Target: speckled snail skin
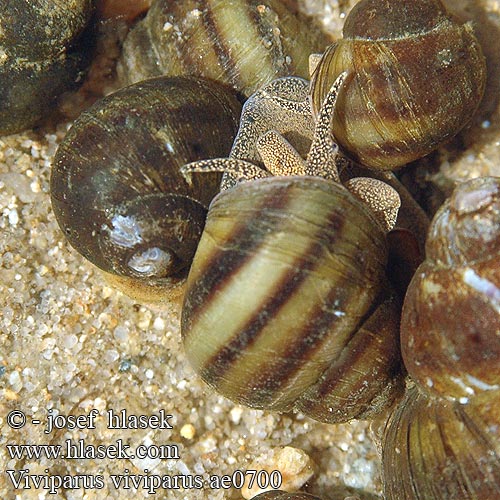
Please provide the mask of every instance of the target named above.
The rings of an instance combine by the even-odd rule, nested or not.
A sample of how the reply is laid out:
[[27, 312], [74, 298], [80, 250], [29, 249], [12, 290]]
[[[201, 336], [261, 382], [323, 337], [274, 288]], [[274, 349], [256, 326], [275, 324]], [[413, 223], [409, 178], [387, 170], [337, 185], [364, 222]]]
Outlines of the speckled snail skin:
[[386, 428], [383, 443], [386, 500], [480, 500], [500, 498], [500, 178], [486, 177], [472, 180], [458, 186], [449, 200], [440, 208], [432, 222], [426, 247], [427, 258], [417, 271], [410, 285], [405, 299], [401, 324], [401, 341], [405, 364], [415, 384], [402, 403], [392, 415]]
[[0, 2], [0, 134], [14, 133], [33, 126], [50, 108], [55, 98], [65, 91], [75, 86], [85, 66], [85, 47], [78, 46], [78, 39], [91, 16], [93, 0], [48, 1], [44, 0], [10, 0]]
[[484, 90], [486, 76], [485, 59], [469, 24], [461, 25], [450, 18], [439, 0], [361, 0], [352, 10], [346, 19], [343, 31], [344, 37], [327, 50], [318, 64], [312, 78], [312, 92], [313, 112], [317, 113], [325, 96], [333, 82], [342, 71], [351, 72], [341, 95], [332, 123], [333, 134], [342, 150], [352, 159], [368, 167], [386, 170], [396, 168], [425, 155], [456, 134], [469, 121], [480, 101]]
[[220, 175], [214, 174], [195, 180], [188, 186], [178, 168], [183, 164], [198, 159], [227, 154], [236, 133], [241, 106], [232, 89], [207, 80], [179, 77], [161, 77], [130, 86], [102, 99], [79, 117], [57, 150], [51, 177], [51, 191], [52, 205], [59, 224], [72, 246], [93, 263], [108, 273], [113, 273], [128, 293], [141, 298], [141, 286], [145, 286], [143, 300], [156, 301], [154, 292], [183, 278], [190, 264], [203, 228], [207, 206], [219, 189]]
[[[288, 411], [296, 407], [312, 418], [327, 422], [345, 421], [354, 418], [367, 418], [391, 403], [400, 388], [399, 370], [400, 364], [397, 339], [399, 309], [387, 286], [384, 274], [387, 256], [385, 233], [395, 222], [400, 201], [397, 192], [381, 181], [365, 178], [350, 179], [344, 186], [340, 183], [336, 168], [336, 147], [329, 136], [329, 120], [343, 75], [332, 88], [323, 106], [307, 161], [275, 130], [253, 138], [255, 120], [247, 115], [247, 106], [255, 118], [256, 109], [252, 98], [245, 104], [236, 145], [242, 135], [247, 145], [255, 140], [266, 170], [239, 157], [202, 161], [183, 167], [183, 172], [230, 171], [237, 180], [254, 178], [246, 182], [240, 182], [219, 194], [210, 205], [207, 222], [188, 277], [181, 327], [187, 357], [200, 376], [219, 392], [238, 403], [278, 411]], [[284, 116], [275, 116], [274, 123], [278, 130], [311, 116], [305, 80], [290, 77], [275, 81], [257, 93], [268, 120], [269, 100], [280, 106]]]
[[187, 74], [203, 76], [227, 83], [248, 96], [263, 85], [280, 76], [296, 75], [308, 77], [308, 58], [311, 53], [323, 50], [329, 42], [321, 30], [293, 11], [281, 0], [217, 0], [187, 1], [155, 0], [145, 18], [129, 34], [124, 44], [123, 53], [118, 65], [118, 72], [122, 81], [130, 83], [154, 76]]

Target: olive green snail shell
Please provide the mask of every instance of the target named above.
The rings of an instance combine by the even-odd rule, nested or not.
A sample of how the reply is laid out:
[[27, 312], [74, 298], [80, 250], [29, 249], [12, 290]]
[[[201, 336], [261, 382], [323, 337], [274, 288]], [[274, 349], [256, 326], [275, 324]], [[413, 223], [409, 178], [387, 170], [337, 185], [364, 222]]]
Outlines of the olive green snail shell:
[[0, 134], [14, 133], [33, 126], [47, 111], [57, 96], [75, 86], [82, 78], [82, 73], [87, 61], [85, 55], [90, 50], [82, 46], [80, 36], [92, 14], [92, 0], [74, 0], [63, 2], [48, 2], [44, 0], [33, 0], [29, 2], [18, 0], [0, 1]]
[[465, 405], [455, 402], [429, 398], [414, 387], [392, 415], [387, 425], [382, 446], [382, 455], [384, 478], [384, 491], [386, 500], [492, 500], [500, 498], [500, 445], [499, 424], [500, 390], [481, 394]]
[[195, 78], [161, 77], [124, 88], [98, 102], [78, 118], [57, 150], [51, 178], [52, 205], [59, 224], [71, 245], [95, 265], [107, 272], [154, 288], [168, 285], [184, 276], [190, 264], [203, 228], [208, 205], [219, 189], [220, 174], [210, 174], [201, 178], [194, 176], [190, 186], [179, 172], [179, 167], [190, 161], [227, 154], [236, 133], [241, 106], [232, 90], [215, 82]]
[[290, 176], [255, 180], [239, 184], [219, 194], [211, 203], [206, 225], [189, 274], [182, 316], [182, 333], [187, 356], [194, 368], [208, 384], [233, 401], [253, 407], [286, 412], [295, 407], [315, 419], [327, 422], [346, 421], [353, 418], [367, 418], [391, 402], [399, 390], [398, 309], [396, 303], [385, 295], [384, 276], [387, 254], [385, 236], [370, 213], [341, 185], [318, 177]]
[[321, 498], [305, 493], [299, 492], [293, 493], [277, 490], [273, 491], [268, 491], [260, 494], [252, 498], [252, 500], [321, 500]]
[[122, 81], [130, 83], [154, 76], [191, 74], [202, 76], [227, 83], [246, 95], [250, 95], [263, 85], [280, 76], [296, 75], [308, 78], [308, 54], [323, 50], [328, 41], [319, 28], [312, 26], [310, 22], [294, 12], [282, 0], [212, 0], [175, 2], [168, 0], [155, 0], [146, 16], [129, 34], [124, 43], [123, 52], [118, 65], [118, 72]]
[[360, 0], [346, 18], [342, 39], [327, 49], [313, 74], [311, 87], [313, 111], [317, 113], [328, 90], [339, 74], [346, 70], [350, 72], [350, 77], [339, 97], [332, 124], [333, 135], [345, 153], [354, 160], [368, 167], [385, 170], [396, 168], [427, 154], [460, 131], [470, 119], [479, 104], [484, 91], [486, 75], [485, 61], [479, 44], [469, 24], [462, 25], [451, 19], [439, 0]]

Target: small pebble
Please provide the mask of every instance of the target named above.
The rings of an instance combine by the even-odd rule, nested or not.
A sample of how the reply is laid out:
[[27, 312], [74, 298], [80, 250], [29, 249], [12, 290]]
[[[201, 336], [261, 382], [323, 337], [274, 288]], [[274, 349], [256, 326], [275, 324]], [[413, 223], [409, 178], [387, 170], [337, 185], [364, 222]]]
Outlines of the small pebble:
[[183, 425], [180, 431], [180, 435], [184, 438], [189, 440], [193, 439], [196, 433], [196, 431], [195, 427], [191, 424], [186, 424], [184, 425]]
[[[276, 470], [281, 474], [282, 480], [281, 490], [288, 492], [294, 492], [300, 489], [314, 474], [314, 465], [310, 457], [302, 450], [288, 446], [281, 449], [276, 450], [273, 456], [262, 456], [254, 460], [247, 468], [247, 470], [266, 471], [270, 474]], [[260, 493], [271, 490], [271, 486], [262, 490], [255, 481], [251, 488], [246, 485], [242, 488], [241, 493], [244, 499], [250, 499]]]

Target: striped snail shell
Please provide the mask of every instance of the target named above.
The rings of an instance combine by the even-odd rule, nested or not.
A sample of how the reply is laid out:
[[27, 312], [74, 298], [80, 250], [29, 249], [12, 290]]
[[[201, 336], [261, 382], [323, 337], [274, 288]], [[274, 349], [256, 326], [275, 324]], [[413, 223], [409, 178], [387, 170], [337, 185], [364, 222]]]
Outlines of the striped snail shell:
[[392, 414], [387, 426], [382, 444], [382, 453], [385, 500], [479, 500], [500, 498], [500, 438], [499, 423], [500, 391], [489, 391], [474, 397], [465, 405], [458, 402], [428, 397], [415, 386]]
[[500, 494], [500, 348], [500, 178], [483, 177], [460, 184], [436, 214], [431, 225], [426, 247], [427, 257], [418, 269], [408, 289], [404, 303], [401, 324], [401, 339], [404, 362], [415, 385], [388, 421], [383, 441], [383, 455], [387, 500], [477, 500], [498, 498]]
[[0, 134], [14, 133], [33, 126], [47, 111], [57, 96], [76, 85], [81, 78], [86, 61], [85, 54], [88, 50], [80, 42], [80, 37], [92, 14], [92, 0], [75, 0], [68, 2], [48, 2], [44, 0], [10, 0], [0, 2]]
[[317, 113], [326, 93], [339, 74], [347, 70], [350, 76], [342, 93], [332, 121], [332, 133], [342, 149], [350, 158], [368, 167], [387, 170], [396, 168], [427, 154], [460, 131], [474, 113], [483, 95], [486, 76], [485, 62], [481, 48], [469, 24], [462, 25], [452, 20], [439, 0], [360, 0], [346, 18], [342, 39], [327, 49], [313, 74], [311, 88], [313, 112]]
[[305, 493], [301, 492], [291, 493], [279, 490], [275, 490], [262, 493], [252, 498], [252, 500], [322, 500], [318, 497]]
[[[384, 223], [376, 215], [376, 206], [391, 214], [391, 226], [400, 201], [397, 193], [384, 183], [373, 179], [351, 180], [345, 186], [340, 184], [335, 167], [335, 147], [328, 134], [329, 111], [333, 107], [339, 81], [325, 101], [307, 161], [303, 160], [292, 146], [273, 130], [258, 139], [258, 150], [267, 170], [235, 157], [195, 163], [182, 169], [189, 172], [222, 169], [262, 178], [241, 182], [220, 193], [211, 203], [205, 228], [188, 277], [181, 327], [187, 357], [195, 369], [208, 384], [233, 401], [253, 407], [281, 411], [299, 409], [312, 418], [327, 422], [345, 421], [354, 418], [367, 418], [391, 403], [400, 389], [398, 341], [398, 304], [388, 289], [385, 277], [387, 254]], [[287, 109], [310, 113], [306, 103], [273, 95]], [[254, 123], [244, 111], [239, 133], [251, 139]], [[364, 202], [373, 202], [370, 210], [361, 200], [359, 183], [369, 189]], [[281, 85], [294, 88], [295, 79], [281, 79]]]
[[167, 0], [155, 0], [146, 16], [129, 34], [124, 43], [122, 56], [118, 65], [118, 72], [122, 81], [130, 83], [161, 74], [176, 75], [189, 74], [203, 76], [227, 83], [248, 96], [265, 84], [278, 77], [292, 74], [304, 77], [308, 77], [308, 57], [311, 52], [322, 50], [328, 43], [321, 30], [293, 11], [280, 0], [229, 0], [225, 1], [207, 0], [195, 2], [175, 2]]
[[160, 77], [124, 88], [98, 102], [78, 118], [57, 150], [51, 178], [52, 205], [59, 224], [71, 245], [94, 264], [103, 270], [123, 278], [124, 285], [138, 286], [142, 283], [147, 291], [170, 285], [187, 272], [203, 228], [207, 206], [219, 188], [220, 174], [212, 174], [187, 184], [179, 169], [184, 163], [202, 158], [219, 156], [228, 152], [237, 129], [237, 122], [241, 107], [232, 90], [215, 82], [185, 77]]

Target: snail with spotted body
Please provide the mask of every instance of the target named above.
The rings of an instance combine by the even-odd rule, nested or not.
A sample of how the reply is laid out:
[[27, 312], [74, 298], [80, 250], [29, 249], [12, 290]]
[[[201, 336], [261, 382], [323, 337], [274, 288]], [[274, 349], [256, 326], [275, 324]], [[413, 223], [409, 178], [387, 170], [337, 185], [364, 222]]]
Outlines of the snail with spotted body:
[[396, 168], [427, 154], [459, 132], [469, 120], [479, 104], [485, 88], [486, 68], [481, 48], [469, 24], [461, 25], [451, 18], [439, 0], [360, 0], [347, 16], [343, 31], [344, 38], [329, 47], [317, 64], [312, 79], [312, 94], [313, 112], [318, 113], [324, 97], [339, 74], [348, 70], [349, 76], [332, 119], [332, 132], [343, 152], [352, 159], [367, 167], [386, 170]]
[[401, 325], [402, 354], [409, 374], [415, 383], [400, 406], [395, 410], [387, 425], [383, 441], [383, 455], [386, 499], [391, 500], [479, 500], [499, 498], [500, 493], [500, 178], [487, 177], [472, 180], [458, 186], [451, 197], [439, 210], [433, 220], [426, 245], [427, 259], [418, 269], [409, 287], [404, 304]]
[[188, 186], [178, 168], [189, 161], [228, 153], [235, 135], [241, 106], [231, 89], [208, 80], [177, 77], [160, 77], [127, 87], [99, 101], [77, 119], [56, 152], [51, 179], [52, 205], [58, 222], [72, 246], [98, 267], [117, 277], [111, 279], [134, 297], [151, 302], [168, 299], [161, 295], [162, 291], [182, 279], [190, 264], [203, 228], [207, 206], [219, 188], [220, 176], [215, 174], [195, 180]]
[[254, 137], [257, 109], [267, 114], [273, 104], [279, 112], [272, 117], [275, 127], [284, 127], [288, 136], [301, 135], [303, 121], [311, 118], [306, 81], [292, 77], [276, 80], [258, 92], [245, 104], [236, 144], [252, 144], [256, 141], [265, 169], [243, 158], [253, 154], [237, 147], [230, 158], [201, 161], [182, 167], [185, 173], [221, 171], [228, 172], [237, 184], [218, 195], [211, 203], [205, 228], [188, 277], [181, 327], [187, 357], [201, 377], [229, 399], [254, 407], [282, 411], [298, 408], [311, 417], [327, 422], [345, 421], [354, 418], [367, 418], [391, 403], [400, 388], [397, 333], [399, 308], [384, 279], [387, 254], [385, 232], [395, 223], [400, 199], [396, 191], [382, 181], [366, 178], [350, 179], [344, 186], [340, 182], [336, 167], [336, 147], [329, 135], [329, 122], [343, 74], [326, 97], [306, 162], [276, 130]]

